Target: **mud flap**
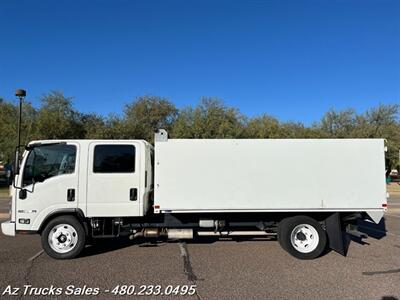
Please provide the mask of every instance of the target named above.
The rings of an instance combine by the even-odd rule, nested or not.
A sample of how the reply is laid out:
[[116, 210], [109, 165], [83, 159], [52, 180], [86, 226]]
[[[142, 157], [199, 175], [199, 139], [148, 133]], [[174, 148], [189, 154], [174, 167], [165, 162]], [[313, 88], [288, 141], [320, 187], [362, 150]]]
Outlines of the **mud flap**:
[[342, 231], [341, 225], [340, 214], [338, 213], [334, 213], [325, 220], [326, 230], [329, 242], [329, 247], [333, 250], [342, 255], [345, 256], [345, 249]]

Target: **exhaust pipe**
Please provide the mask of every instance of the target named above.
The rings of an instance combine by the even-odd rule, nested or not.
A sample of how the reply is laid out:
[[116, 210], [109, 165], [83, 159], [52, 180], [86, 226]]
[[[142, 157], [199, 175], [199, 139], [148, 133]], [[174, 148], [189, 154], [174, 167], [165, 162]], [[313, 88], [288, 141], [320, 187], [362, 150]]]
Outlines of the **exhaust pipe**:
[[154, 238], [162, 236], [167, 236], [169, 240], [170, 239], [193, 239], [193, 229], [166, 229], [162, 230], [159, 228], [146, 228], [142, 230], [137, 232], [131, 232], [134, 233], [130, 235], [129, 239], [134, 239], [139, 237]]
[[143, 236], [146, 237], [154, 238], [152, 237], [158, 237], [160, 236], [160, 232], [159, 228], [148, 228], [144, 229], [144, 231]]
[[275, 233], [270, 233], [262, 231], [227, 231], [223, 232], [205, 231], [200, 231], [196, 233], [200, 236], [219, 236], [223, 237], [234, 236], [273, 236], [278, 235]]
[[169, 239], [193, 239], [193, 229], [167, 229], [167, 235]]

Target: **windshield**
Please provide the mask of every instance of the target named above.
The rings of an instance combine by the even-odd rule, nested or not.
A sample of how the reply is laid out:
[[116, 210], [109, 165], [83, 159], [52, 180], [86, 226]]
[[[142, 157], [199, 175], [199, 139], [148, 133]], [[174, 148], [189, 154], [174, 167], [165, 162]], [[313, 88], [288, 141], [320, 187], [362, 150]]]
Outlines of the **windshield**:
[[43, 145], [35, 147], [29, 152], [25, 165], [23, 175], [23, 186], [29, 185], [35, 182], [40, 182], [52, 177], [60, 175], [73, 173], [75, 168], [76, 147], [72, 145], [60, 144], [52, 144], [50, 145]]

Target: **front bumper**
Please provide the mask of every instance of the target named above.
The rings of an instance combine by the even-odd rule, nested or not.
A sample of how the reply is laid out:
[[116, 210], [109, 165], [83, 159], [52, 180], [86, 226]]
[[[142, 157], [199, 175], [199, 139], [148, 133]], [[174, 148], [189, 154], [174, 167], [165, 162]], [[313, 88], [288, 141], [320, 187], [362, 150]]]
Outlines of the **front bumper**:
[[9, 236], [15, 236], [16, 232], [15, 226], [15, 222], [10, 221], [6, 221], [6, 222], [1, 223], [1, 229], [3, 234]]

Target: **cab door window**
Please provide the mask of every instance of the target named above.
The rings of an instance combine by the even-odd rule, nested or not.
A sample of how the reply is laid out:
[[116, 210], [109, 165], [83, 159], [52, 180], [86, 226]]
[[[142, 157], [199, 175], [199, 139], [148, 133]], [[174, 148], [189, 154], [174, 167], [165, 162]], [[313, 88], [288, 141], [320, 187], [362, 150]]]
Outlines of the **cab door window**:
[[94, 156], [93, 173], [135, 173], [135, 146], [131, 145], [96, 145], [94, 149]]
[[72, 145], [60, 144], [55, 144], [51, 145], [44, 145], [33, 148], [29, 153], [25, 165], [23, 173], [23, 186], [27, 186], [35, 182], [40, 182], [52, 177], [61, 175], [74, 173], [75, 169], [76, 153], [76, 147]]

